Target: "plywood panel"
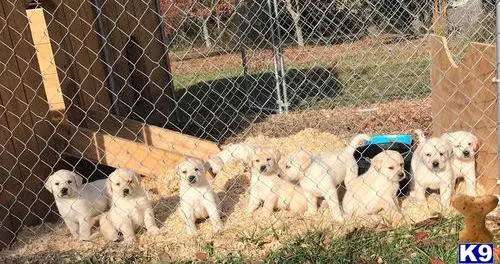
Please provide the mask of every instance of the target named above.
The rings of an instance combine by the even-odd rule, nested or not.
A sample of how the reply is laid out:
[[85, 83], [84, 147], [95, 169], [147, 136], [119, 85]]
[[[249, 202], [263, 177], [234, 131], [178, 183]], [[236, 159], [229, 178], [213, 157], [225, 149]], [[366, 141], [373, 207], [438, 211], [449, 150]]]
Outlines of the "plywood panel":
[[213, 142], [166, 129], [150, 125], [133, 120], [98, 112], [89, 112], [87, 117], [92, 120], [96, 121], [95, 126], [91, 128], [97, 131], [121, 137], [125, 139], [131, 140], [151, 146], [159, 148], [185, 156], [190, 156], [202, 159], [206, 159], [215, 155], [220, 151], [219, 147]]
[[59, 125], [58, 134], [62, 136], [60, 140], [64, 142], [69, 140], [69, 147], [62, 150], [65, 154], [80, 158], [83, 158], [113, 167], [118, 168], [127, 168], [135, 171], [143, 175], [154, 176], [163, 176], [167, 170], [175, 167], [184, 157], [180, 155], [161, 149], [150, 146], [100, 132], [96, 132], [86, 129], [73, 127], [66, 125]]
[[[5, 118], [5, 131], [2, 136], [7, 147], [10, 143], [5, 142], [5, 138], [12, 143], [13, 148], [6, 152], [13, 160], [13, 169], [8, 171], [4, 186], [10, 195], [16, 199], [11, 200], [6, 219], [12, 227], [13, 235], [19, 230], [19, 226], [37, 224], [46, 219], [51, 197], [43, 191], [43, 180], [50, 173], [54, 155], [49, 155], [48, 141], [53, 132], [49, 123], [45, 118], [49, 113], [48, 105], [43, 88], [42, 81], [34, 46], [25, 11], [23, 1], [0, 2], [0, 16], [4, 25], [0, 31], [3, 46], [0, 52], [0, 59], [7, 70], [2, 69], [0, 76], [0, 97], [3, 108], [2, 118]], [[7, 201], [12, 198], [6, 197], [3, 192], [1, 199]], [[8, 167], [12, 164], [4, 164]]]
[[471, 44], [460, 63], [453, 61], [445, 38], [437, 36], [428, 36], [428, 48], [432, 57], [431, 72], [433, 131], [436, 136], [444, 132], [459, 130], [465, 130], [473, 132], [481, 141], [480, 153], [477, 158], [478, 172], [482, 175], [480, 180], [489, 189], [495, 188], [497, 175], [496, 168], [497, 164], [496, 149], [497, 144], [496, 131], [496, 95], [495, 85], [492, 81], [495, 71], [495, 46], [476, 43]]

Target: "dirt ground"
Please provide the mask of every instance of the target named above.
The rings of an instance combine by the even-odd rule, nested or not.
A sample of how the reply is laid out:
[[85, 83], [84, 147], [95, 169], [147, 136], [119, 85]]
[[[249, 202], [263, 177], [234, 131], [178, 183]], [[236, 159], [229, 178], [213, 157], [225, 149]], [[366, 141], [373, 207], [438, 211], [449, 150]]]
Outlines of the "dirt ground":
[[[169, 171], [161, 178], [144, 178], [142, 185], [154, 203], [155, 213], [163, 234], [155, 237], [139, 234], [137, 243], [130, 245], [119, 243], [105, 243], [101, 237], [91, 242], [79, 242], [72, 238], [67, 228], [61, 223], [51, 223], [33, 227], [26, 227], [20, 231], [18, 240], [10, 249], [0, 252], [0, 263], [21, 262], [40, 262], [49, 263], [72, 262], [98, 256], [109, 262], [117, 262], [136, 256], [146, 256], [150, 259], [166, 261], [193, 259], [196, 253], [209, 247], [216, 248], [218, 253], [228, 254], [236, 252], [257, 258], [268, 252], [283, 247], [283, 242], [294, 236], [311, 230], [328, 229], [330, 235], [341, 235], [361, 225], [374, 225], [364, 219], [351, 219], [342, 224], [334, 223], [330, 220], [330, 212], [323, 204], [318, 214], [312, 217], [290, 216], [283, 212], [277, 212], [268, 219], [249, 217], [245, 212], [248, 199], [249, 176], [239, 164], [231, 164], [213, 180], [212, 184], [221, 199], [221, 204], [225, 226], [222, 232], [214, 234], [209, 221], [203, 221], [198, 225], [199, 235], [195, 238], [187, 236], [185, 227], [178, 214], [178, 181], [173, 171]], [[426, 99], [406, 102], [396, 102], [378, 105], [376, 111], [367, 112], [360, 109], [313, 110], [279, 116], [273, 116], [251, 128], [244, 141], [256, 145], [277, 147], [285, 155], [299, 148], [317, 154], [324, 151], [342, 148], [352, 135], [360, 131], [371, 133], [384, 131], [399, 132], [408, 132], [415, 128], [428, 128], [430, 123], [430, 101]], [[431, 195], [428, 199], [428, 203], [405, 199], [402, 204], [406, 220], [396, 223], [387, 218], [387, 224], [396, 226], [405, 225], [421, 221], [438, 212], [438, 200], [436, 195]], [[447, 211], [443, 215], [448, 215], [452, 213]], [[284, 134], [291, 136], [277, 137]]]

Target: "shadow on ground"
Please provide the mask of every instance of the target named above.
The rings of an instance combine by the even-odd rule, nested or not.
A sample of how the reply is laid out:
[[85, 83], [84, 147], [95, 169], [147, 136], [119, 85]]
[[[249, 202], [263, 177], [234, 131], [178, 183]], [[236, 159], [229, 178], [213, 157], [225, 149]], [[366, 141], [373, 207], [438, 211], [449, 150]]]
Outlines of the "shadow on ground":
[[[219, 142], [244, 130], [253, 123], [261, 120], [278, 109], [276, 87], [276, 79], [273, 72], [266, 72], [237, 77], [219, 79], [208, 82], [201, 82], [176, 91], [176, 96], [178, 105], [176, 114], [179, 121], [177, 129], [185, 133]], [[317, 67], [305, 69], [288, 69], [284, 78], [287, 88], [287, 97], [291, 110], [306, 106], [327, 98], [333, 98], [342, 93], [343, 87], [339, 80], [338, 73], [334, 68]]]

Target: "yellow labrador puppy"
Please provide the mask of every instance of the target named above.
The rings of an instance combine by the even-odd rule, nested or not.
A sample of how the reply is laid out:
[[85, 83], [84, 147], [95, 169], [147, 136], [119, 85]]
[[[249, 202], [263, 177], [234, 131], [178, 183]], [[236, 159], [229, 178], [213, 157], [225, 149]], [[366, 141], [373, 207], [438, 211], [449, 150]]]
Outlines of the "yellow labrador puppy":
[[401, 215], [400, 208], [397, 198], [397, 194], [399, 187], [399, 181], [405, 177], [404, 172], [404, 160], [401, 154], [397, 151], [387, 150], [376, 155], [372, 160], [371, 165], [366, 173], [356, 178], [351, 180], [351, 183], [347, 189], [343, 201], [343, 208], [346, 214], [350, 216], [361, 216], [375, 214], [382, 210], [384, 210]]
[[474, 196], [476, 195], [476, 163], [475, 158], [478, 145], [478, 140], [476, 136], [469, 132], [465, 131], [456, 131], [458, 132], [444, 133], [442, 137], [450, 141], [452, 145], [453, 151], [451, 162], [452, 164], [452, 168], [455, 180], [459, 178], [464, 178], [466, 185], [466, 191], [467, 195]]
[[95, 217], [106, 211], [109, 207], [109, 199], [105, 190], [105, 180], [99, 180], [82, 185], [83, 178], [71, 171], [65, 170], [59, 170], [48, 177], [44, 185], [47, 190], [53, 194], [59, 213], [73, 236], [80, 240], [91, 240], [91, 229], [94, 223]]
[[220, 231], [223, 225], [220, 216], [219, 205], [220, 201], [217, 195], [212, 189], [205, 176], [208, 165], [202, 160], [194, 158], [187, 158], [177, 166], [176, 171], [180, 179], [180, 213], [186, 224], [187, 230], [190, 235], [194, 235], [197, 233], [195, 222], [198, 219], [210, 217], [215, 232]]
[[208, 159], [212, 173], [216, 174], [220, 172], [225, 166], [232, 162], [241, 162], [245, 166], [245, 170], [248, 170], [249, 165], [251, 156], [255, 154], [256, 147], [252, 145], [244, 143], [239, 143], [237, 144], [232, 144], [227, 146], [220, 152], [215, 156]]
[[140, 185], [140, 176], [136, 173], [130, 170], [124, 169], [117, 169], [110, 174], [106, 182], [106, 188], [111, 197], [111, 207], [109, 212], [103, 214], [100, 218], [100, 224], [101, 232], [106, 239], [110, 241], [118, 241], [118, 232], [122, 232], [125, 242], [131, 242], [135, 240], [135, 233], [138, 228], [145, 226], [149, 234], [155, 235], [159, 233], [159, 229], [155, 222], [154, 213], [150, 202]]
[[415, 130], [415, 132], [419, 138], [419, 144], [412, 157], [411, 163], [414, 183], [413, 184], [413, 191], [409, 194], [419, 200], [425, 200], [425, 193], [427, 188], [434, 189], [439, 189], [441, 198], [441, 205], [443, 209], [449, 208], [455, 181], [451, 165], [452, 149], [450, 141], [442, 137], [435, 137], [426, 139], [422, 131], [420, 130]]
[[269, 216], [275, 208], [286, 210], [295, 214], [300, 214], [304, 213], [307, 207], [307, 202], [302, 188], [291, 183], [281, 178], [282, 173], [277, 163], [281, 156], [278, 150], [270, 148], [257, 148], [251, 159], [251, 173], [250, 196], [247, 212], [252, 215], [260, 206], [263, 201], [263, 216]]
[[284, 178], [290, 181], [298, 182], [304, 191], [307, 199], [308, 214], [313, 214], [317, 212], [317, 197], [324, 197], [331, 211], [333, 220], [340, 222], [344, 220], [343, 213], [340, 207], [337, 191], [337, 187], [345, 180], [347, 185], [353, 179], [357, 177], [358, 171], [358, 167], [355, 159], [353, 155], [356, 148], [364, 141], [370, 138], [367, 134], [359, 134], [353, 138], [348, 146], [344, 149], [339, 151], [322, 153], [318, 156], [313, 156], [304, 151], [298, 151], [290, 154], [287, 158], [284, 173]]

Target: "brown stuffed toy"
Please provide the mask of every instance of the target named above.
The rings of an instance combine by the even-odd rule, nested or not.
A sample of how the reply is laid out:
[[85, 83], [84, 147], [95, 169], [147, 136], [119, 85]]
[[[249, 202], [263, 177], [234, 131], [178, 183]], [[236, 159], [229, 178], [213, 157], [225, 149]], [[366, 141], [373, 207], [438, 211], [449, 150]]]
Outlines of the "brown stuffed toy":
[[493, 235], [485, 226], [486, 215], [497, 207], [499, 201], [497, 197], [493, 195], [474, 197], [463, 195], [456, 195], [452, 201], [452, 206], [460, 212], [464, 217], [465, 226], [459, 235], [459, 242], [480, 243], [491, 243], [493, 239]]

